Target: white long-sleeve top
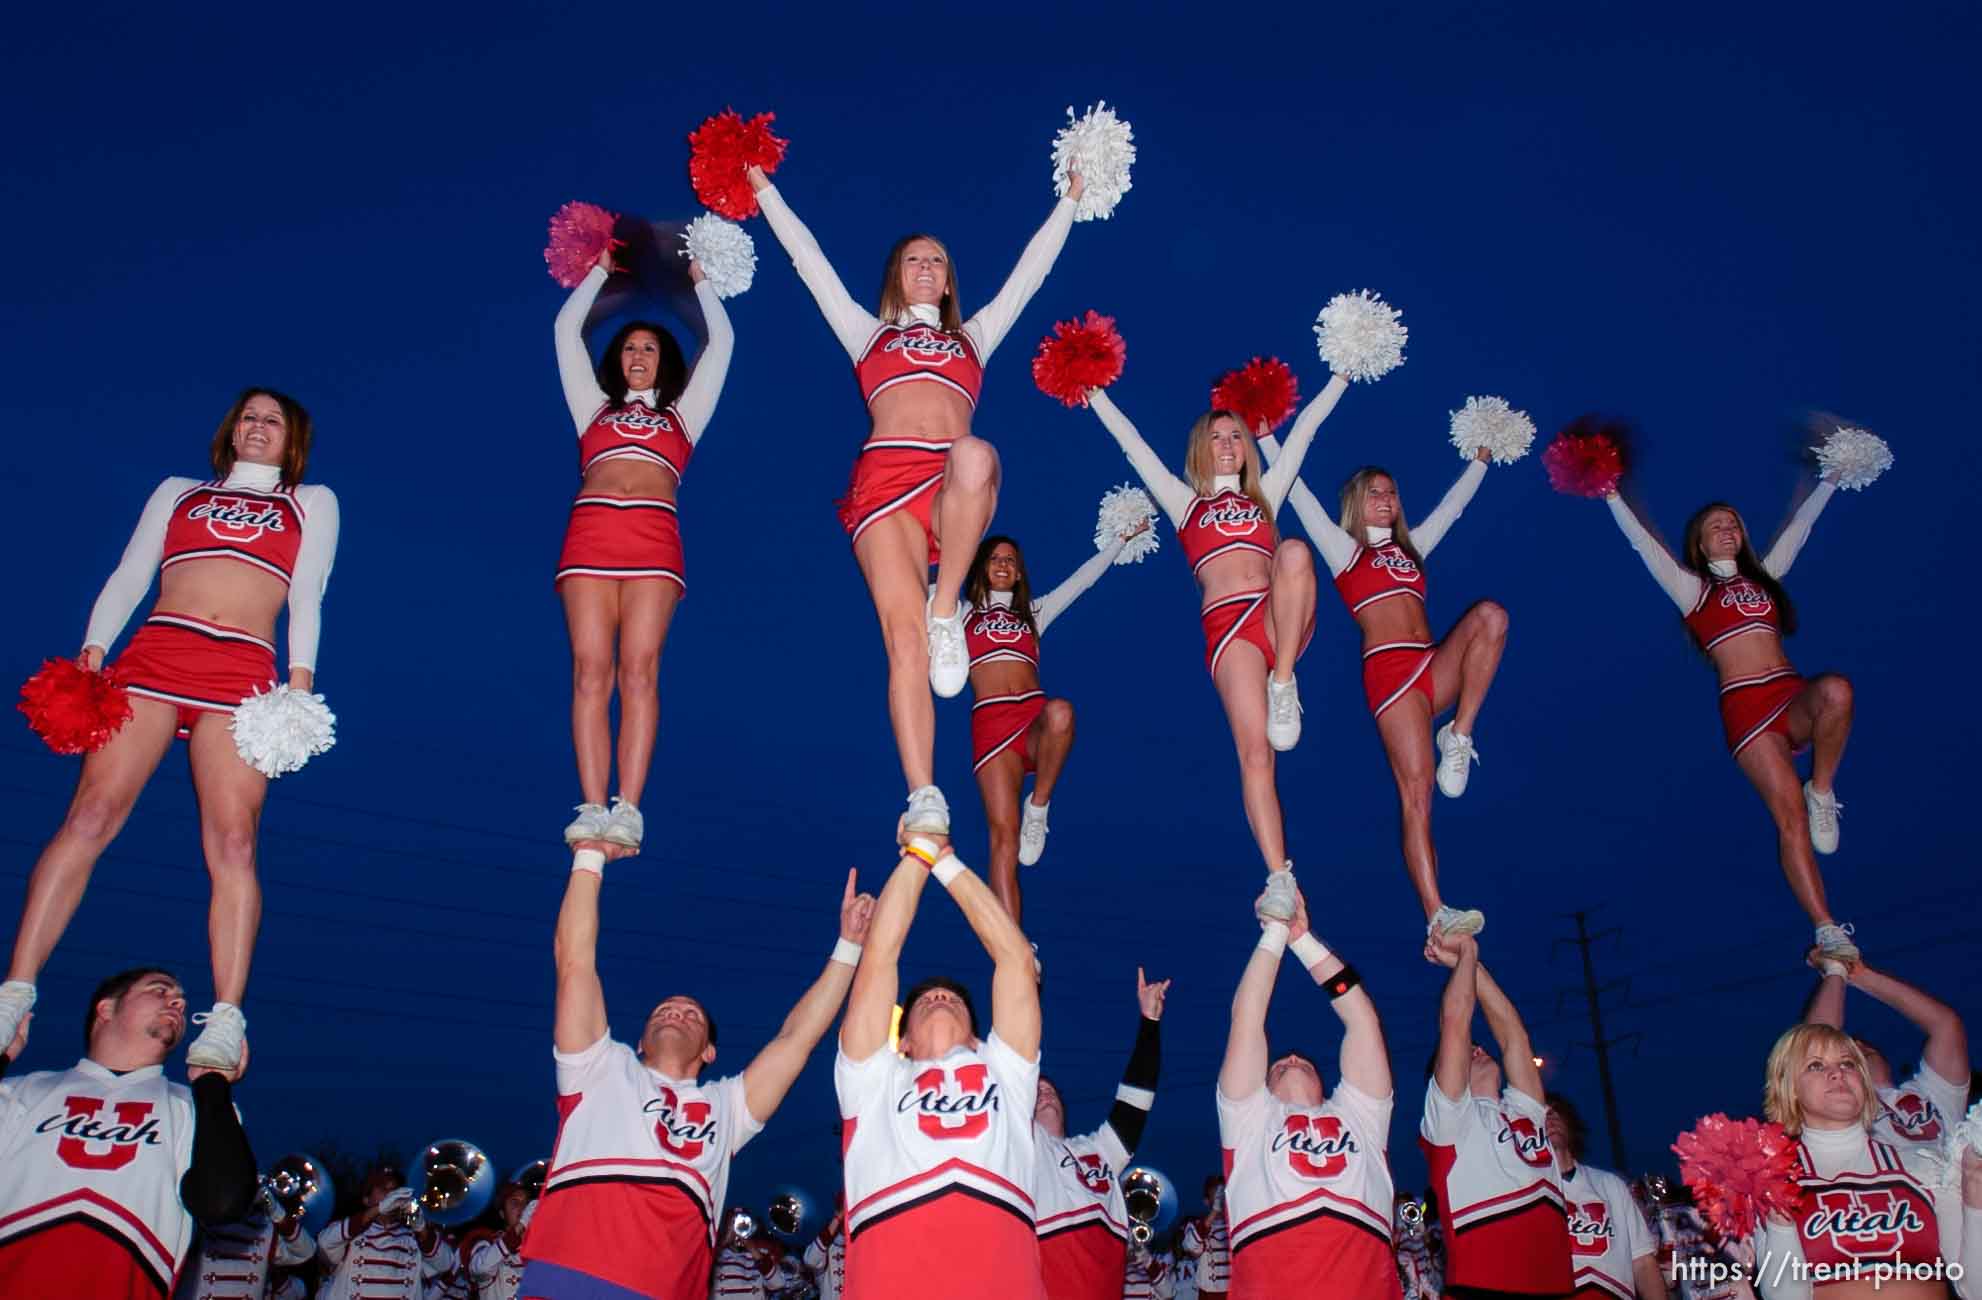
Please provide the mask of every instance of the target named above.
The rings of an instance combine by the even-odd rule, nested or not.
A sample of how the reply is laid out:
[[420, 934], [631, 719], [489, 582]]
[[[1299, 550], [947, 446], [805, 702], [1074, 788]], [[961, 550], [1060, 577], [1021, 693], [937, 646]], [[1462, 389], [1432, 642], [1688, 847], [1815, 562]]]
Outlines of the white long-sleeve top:
[[504, 1236], [498, 1235], [478, 1241], [471, 1250], [466, 1263], [468, 1273], [479, 1293], [479, 1300], [516, 1300], [525, 1263], [519, 1249], [512, 1249]]
[[[852, 299], [808, 228], [796, 217], [775, 186], [767, 186], [757, 196], [765, 216], [844, 350], [856, 362], [883, 322]], [[999, 293], [963, 324], [981, 363], [986, 363], [1050, 272], [1067, 238], [1077, 204], [1063, 197], [1025, 249]]]
[[[1296, 478], [1289, 497], [1298, 518], [1330, 568], [1331, 576], [1339, 576], [1365, 542], [1351, 537], [1335, 521], [1304, 483]], [[1477, 491], [1487, 472], [1487, 463], [1473, 459], [1431, 513], [1410, 529], [1410, 537], [1421, 558], [1428, 557], [1454, 524]], [[1261, 455], [1276, 466], [1284, 457], [1276, 440], [1270, 434], [1260, 440]]]
[[[1704, 585], [1699, 575], [1679, 562], [1647, 528], [1620, 496], [1614, 493], [1604, 498], [1613, 518], [1656, 581], [1684, 615], [1698, 604]], [[1835, 492], [1835, 484], [1823, 479], [1794, 513], [1761, 562], [1767, 573], [1778, 580], [1785, 576], [1808, 539], [1815, 522]]]
[[[1119, 445], [1154, 499], [1173, 525], [1181, 527], [1186, 511], [1199, 494], [1188, 482], [1171, 472], [1160, 457], [1150, 447], [1133, 424], [1101, 388], [1089, 390], [1089, 404]], [[1270, 510], [1276, 514], [1297, 482], [1298, 470], [1321, 424], [1328, 418], [1349, 383], [1337, 375], [1304, 407], [1291, 427], [1285, 453], [1262, 474], [1260, 487]]]
[[[609, 398], [597, 383], [596, 370], [581, 333], [585, 318], [609, 276], [603, 268], [594, 265], [559, 310], [554, 323], [555, 350], [563, 393], [577, 432], [582, 435]], [[706, 279], [695, 284], [695, 293], [706, 323], [707, 341], [691, 369], [683, 391], [673, 405], [681, 415], [690, 444], [694, 445], [707, 427], [723, 387], [733, 351], [734, 332], [720, 297]], [[655, 391], [650, 389], [628, 393], [629, 400], [643, 400], [648, 406], [658, 408]]]
[[423, 1251], [412, 1229], [375, 1218], [356, 1238], [349, 1236], [350, 1220], [336, 1218], [318, 1236], [318, 1255], [333, 1272], [319, 1293], [319, 1300], [423, 1300], [424, 1280], [438, 1277], [456, 1266], [456, 1252], [443, 1236], [436, 1232], [432, 1251]]
[[[1050, 624], [1092, 586], [1096, 580], [1112, 566], [1126, 543], [1118, 536], [1110, 545], [1087, 560], [1062, 582], [1045, 595], [1034, 599], [1032, 612], [1036, 630], [1042, 636]], [[991, 593], [995, 596], [1009, 593]]]
[[[175, 476], [164, 480], [149, 498], [120, 561], [99, 594], [90, 616], [83, 647], [108, 651], [151, 586], [162, 559], [165, 538], [174, 504], [184, 493], [201, 485], [199, 480]], [[287, 597], [289, 666], [314, 671], [321, 628], [321, 602], [335, 558], [340, 526], [338, 501], [328, 486], [304, 483], [293, 490], [305, 517], [300, 546]], [[276, 490], [280, 480], [280, 467], [237, 462], [221, 486], [264, 492]]]

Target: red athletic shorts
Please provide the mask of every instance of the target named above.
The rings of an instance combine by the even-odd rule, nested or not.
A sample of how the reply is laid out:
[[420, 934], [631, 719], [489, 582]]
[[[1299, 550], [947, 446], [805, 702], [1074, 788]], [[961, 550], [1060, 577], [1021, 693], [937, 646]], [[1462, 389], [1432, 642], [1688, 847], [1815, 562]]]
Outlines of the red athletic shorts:
[[[1222, 598], [1202, 608], [1201, 617], [1205, 635], [1207, 672], [1215, 677], [1216, 669], [1226, 649], [1237, 639], [1256, 645], [1263, 656], [1269, 672], [1276, 667], [1276, 655], [1266, 631], [1266, 611], [1270, 590], [1263, 588]], [[1297, 660], [1310, 643], [1313, 632], [1313, 621], [1311, 616], [1296, 656]]]
[[846, 495], [837, 503], [840, 521], [854, 543], [876, 521], [899, 510], [907, 510], [922, 526], [927, 546], [927, 563], [935, 566], [941, 553], [932, 527], [932, 501], [945, 476], [949, 443], [894, 439], [871, 441], [865, 445], [852, 470]]
[[685, 593], [684, 552], [675, 504], [667, 500], [584, 493], [574, 500], [554, 581], [558, 583], [571, 576], [619, 580], [658, 578], [674, 582]]
[[247, 632], [176, 613], [153, 613], [139, 629], [116, 662], [117, 671], [132, 694], [178, 706], [178, 736], [188, 738], [200, 712], [231, 713], [244, 699], [277, 683], [275, 653], [272, 643]]
[[1373, 717], [1379, 717], [1414, 688], [1422, 693], [1435, 713], [1436, 708], [1430, 667], [1436, 647], [1426, 643], [1398, 642], [1379, 645], [1364, 651], [1362, 670], [1367, 702]]
[[1785, 667], [1753, 677], [1731, 680], [1721, 686], [1720, 707], [1727, 743], [1732, 755], [1738, 756], [1747, 745], [1762, 734], [1773, 733], [1788, 738], [1789, 732], [1786, 710], [1806, 684], [1794, 669]]
[[975, 701], [972, 706], [971, 725], [975, 773], [999, 753], [1015, 745], [1028, 774], [1035, 771], [1035, 758], [1029, 751], [1027, 736], [1033, 722], [1043, 711], [1046, 698], [1042, 689], [1019, 694], [986, 697]]

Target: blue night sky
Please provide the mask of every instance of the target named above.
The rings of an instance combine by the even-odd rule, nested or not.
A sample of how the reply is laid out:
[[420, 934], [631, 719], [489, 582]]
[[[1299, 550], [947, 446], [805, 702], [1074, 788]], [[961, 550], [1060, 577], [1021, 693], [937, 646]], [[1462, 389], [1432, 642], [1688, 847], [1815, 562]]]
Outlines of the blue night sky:
[[[1051, 323], [1091, 307], [1118, 316], [1129, 358], [1114, 396], [1173, 463], [1216, 375], [1258, 353], [1289, 359], [1310, 394], [1326, 380], [1308, 327], [1329, 295], [1370, 286], [1404, 309], [1409, 364], [1344, 398], [1304, 471], [1324, 499], [1361, 463], [1391, 466], [1414, 518], [1459, 474], [1445, 419], [1470, 394], [1503, 394], [1549, 433], [1589, 409], [1629, 416], [1641, 430], [1635, 489], [1669, 537], [1700, 502], [1726, 496], [1771, 531], [1800, 490], [1795, 438], [1810, 411], [1835, 412], [1890, 439], [1897, 468], [1830, 507], [1788, 581], [1803, 618], [1792, 659], [1854, 678], [1860, 711], [1838, 786], [1849, 816], [1827, 879], [1870, 958], [1982, 1017], [1971, 917], [1981, 896], [1957, 798], [1979, 720], [1959, 660], [1975, 626], [1934, 554], [1965, 554], [1977, 460], [1972, 76], [1982, 44], [1966, 6], [1674, 9], [1477, 5], [1345, 8], [1240, 24], [1207, 8], [956, 11], [880, 6], [708, 10], [728, 31], [693, 32], [693, 10], [460, 11], [35, 12], [0, 57], [9, 151], [5, 524], [17, 576], [0, 678], [70, 652], [150, 490], [166, 474], [201, 474], [213, 425], [245, 383], [295, 392], [318, 421], [312, 476], [341, 497], [345, 533], [325, 607], [319, 683], [339, 717], [338, 748], [272, 788], [261, 837], [267, 909], [248, 1006], [254, 1065], [238, 1096], [262, 1161], [330, 1137], [357, 1148], [467, 1136], [509, 1169], [551, 1146], [550, 934], [568, 863], [558, 835], [574, 802], [565, 629], [550, 580], [576, 471], [549, 335], [561, 296], [540, 259], [547, 216], [573, 197], [661, 220], [692, 216], [684, 134], [716, 109], [774, 110], [792, 149], [776, 180], [860, 297], [896, 235], [928, 228], [950, 243], [971, 310], [992, 292], [1050, 206], [1047, 146], [1067, 107], [1105, 99], [1134, 124], [1141, 158], [1115, 219], [1077, 225], [1053, 274], [992, 365], [975, 427], [1004, 457], [997, 527], [1022, 539], [1041, 589], [1088, 555], [1096, 499], [1132, 474], [1095, 419], [1038, 395], [1026, 359]], [[1779, 877], [1770, 822], [1722, 746], [1711, 674], [1600, 505], [1554, 496], [1535, 457], [1495, 471], [1428, 568], [1435, 633], [1482, 597], [1511, 611], [1511, 642], [1476, 733], [1483, 757], [1466, 798], [1434, 812], [1448, 899], [1488, 911], [1483, 953], [1526, 1013], [1551, 1075], [1602, 1126], [1567, 914], [1622, 932], [1596, 951], [1611, 1033], [1642, 1035], [1616, 1062], [1630, 1160], [1642, 1168], [1703, 1111], [1758, 1109], [1762, 1054], [1801, 1004], [1808, 928]], [[722, 1072], [740, 1069], [827, 957], [845, 868], [879, 887], [901, 796], [873, 615], [832, 506], [867, 425], [846, 362], [765, 226], [756, 288], [732, 302], [736, 362], [680, 497], [691, 587], [662, 662], [663, 721], [644, 857], [610, 871], [601, 965], [622, 1036], [668, 991], [700, 994], [723, 1022]], [[1135, 965], [1173, 978], [1162, 1093], [1142, 1154], [1191, 1188], [1218, 1160], [1211, 1090], [1259, 879], [1225, 722], [1204, 672], [1194, 586], [1168, 531], [1158, 556], [1111, 572], [1046, 638], [1044, 686], [1075, 701], [1080, 732], [1025, 914], [1047, 962], [1045, 1060], [1080, 1127], [1099, 1123], [1131, 1041]], [[1306, 733], [1278, 779], [1317, 931], [1359, 966], [1384, 1016], [1401, 1082], [1391, 1145], [1400, 1187], [1423, 1183], [1414, 1135], [1439, 988], [1396, 851], [1393, 785], [1361, 696], [1354, 627], [1326, 588], [1302, 676]], [[82, 996], [98, 976], [139, 960], [170, 963], [206, 1004], [205, 887], [183, 750], [162, 767], [47, 971], [27, 1068], [72, 1062]], [[826, 1193], [837, 1179], [829, 1040], [733, 1177], [744, 1203], [789, 1179]], [[18, 725], [0, 741], [7, 918], [77, 771]], [[989, 967], [940, 891], [928, 894], [903, 975], [950, 969], [986, 991]], [[938, 766], [968, 861], [985, 854], [962, 699], [939, 705]], [[1290, 964], [1272, 1036], [1333, 1060], [1338, 1022]], [[1857, 998], [1851, 1016], [1906, 1058], [1918, 1035]]]

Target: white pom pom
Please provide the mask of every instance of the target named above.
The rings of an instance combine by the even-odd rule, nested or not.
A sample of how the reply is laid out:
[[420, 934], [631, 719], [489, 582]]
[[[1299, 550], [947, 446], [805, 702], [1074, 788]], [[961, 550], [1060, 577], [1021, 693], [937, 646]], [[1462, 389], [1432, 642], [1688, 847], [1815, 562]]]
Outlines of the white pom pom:
[[335, 742], [335, 717], [326, 706], [322, 696], [278, 684], [265, 693], [258, 692], [235, 708], [231, 725], [237, 749], [243, 761], [270, 778], [301, 769], [311, 757], [329, 750]]
[[1053, 141], [1054, 192], [1063, 197], [1070, 191], [1070, 173], [1078, 173], [1085, 184], [1075, 212], [1075, 221], [1109, 218], [1123, 195], [1131, 188], [1130, 169], [1136, 157], [1131, 126], [1103, 104], [1099, 103], [1076, 121], [1070, 106], [1067, 111], [1069, 125], [1060, 130]]
[[708, 282], [720, 298], [731, 298], [749, 289], [753, 280], [756, 263], [754, 240], [742, 227], [713, 214], [705, 214], [690, 221], [683, 235], [685, 246], [679, 255], [690, 258], [698, 264]]
[[1401, 313], [1372, 291], [1364, 290], [1357, 293], [1336, 295], [1318, 315], [1315, 328], [1320, 356], [1334, 373], [1352, 380], [1374, 381], [1403, 363], [1408, 330], [1400, 321]]
[[1145, 489], [1125, 484], [1106, 491], [1101, 501], [1094, 534], [1096, 551], [1104, 551], [1119, 539], [1141, 527], [1126, 543], [1114, 562], [1118, 565], [1139, 562], [1159, 549], [1160, 539], [1154, 526], [1157, 510]]
[[1815, 450], [1822, 477], [1832, 480], [1841, 488], [1855, 491], [1864, 489], [1893, 465], [1894, 459], [1887, 443], [1876, 435], [1856, 427], [1838, 427]]
[[1460, 410], [1451, 412], [1450, 439], [1465, 459], [1473, 460], [1481, 449], [1485, 449], [1494, 463], [1505, 465], [1519, 460], [1528, 453], [1536, 433], [1536, 426], [1526, 412], [1514, 410], [1506, 400], [1496, 396], [1471, 396]]

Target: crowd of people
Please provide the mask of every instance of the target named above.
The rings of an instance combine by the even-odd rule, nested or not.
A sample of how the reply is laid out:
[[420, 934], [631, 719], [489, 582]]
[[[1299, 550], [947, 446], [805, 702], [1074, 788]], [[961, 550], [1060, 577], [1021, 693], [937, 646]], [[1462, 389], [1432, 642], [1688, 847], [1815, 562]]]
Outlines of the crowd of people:
[[[819, 1294], [851, 1300], [1113, 1300], [1117, 1297], [1312, 1297], [1705, 1296], [1690, 1261], [1715, 1260], [1774, 1299], [1860, 1283], [1852, 1269], [1905, 1267], [1887, 1296], [1982, 1295], [1982, 1159], [1955, 1136], [1969, 1099], [1968, 1044], [1948, 1007], [1867, 962], [1828, 904], [1816, 856], [1838, 850], [1837, 772], [1854, 706], [1844, 677], [1799, 677], [1781, 648], [1795, 621], [1781, 580], [1836, 485], [1822, 482], [1762, 559], [1733, 507], [1708, 504], [1672, 556], [1611, 488], [1608, 505], [1716, 670], [1729, 748], [1776, 821], [1782, 867], [1812, 926], [1818, 991], [1763, 1067], [1768, 1115], [1794, 1143], [1807, 1213], [1767, 1218], [1752, 1235], [1718, 1240], [1680, 1198], [1586, 1164], [1576, 1108], [1545, 1093], [1522, 1014], [1483, 961], [1484, 911], [1447, 903], [1431, 829], [1432, 791], [1461, 798], [1480, 755], [1474, 731], [1507, 640], [1506, 610], [1483, 600], [1433, 640], [1422, 565], [1489, 473], [1481, 446], [1435, 511], [1409, 528], [1393, 475], [1372, 466], [1348, 479], [1334, 519], [1299, 479], [1323, 423], [1364, 368], [1334, 372], [1285, 437], [1222, 407], [1195, 416], [1177, 475], [1099, 386], [1081, 394], [1136, 469], [1201, 587], [1207, 670], [1233, 734], [1247, 823], [1265, 871], [1213, 1096], [1169, 1101], [1215, 1107], [1222, 1151], [1204, 1212], [1145, 1242], [1123, 1187], [1159, 1091], [1166, 979], [1136, 974], [1137, 1022], [1111, 1109], [1081, 1132], [1043, 1066], [1045, 969], [1025, 932], [1017, 868], [1044, 854], [1053, 789], [1074, 745], [1074, 706], [1040, 686], [1039, 637], [1149, 524], [1127, 523], [1072, 577], [1035, 599], [1018, 542], [989, 532], [1002, 482], [997, 451], [970, 428], [986, 365], [1053, 268], [1085, 195], [1077, 171], [999, 292], [967, 318], [941, 241], [910, 234], [890, 252], [876, 312], [859, 305], [768, 176], [753, 165], [744, 179], [853, 367], [870, 423], [840, 512], [887, 649], [889, 710], [907, 794], [878, 890], [846, 876], [833, 946], [772, 1037], [721, 1075], [716, 1018], [694, 990], [659, 997], [633, 1043], [612, 1037], [598, 959], [605, 878], [641, 852], [659, 720], [658, 665], [687, 580], [675, 494], [713, 420], [737, 335], [700, 261], [688, 264], [708, 341], [692, 366], [665, 325], [633, 319], [594, 355], [583, 331], [617, 263], [606, 245], [556, 317], [554, 353], [577, 438], [580, 483], [554, 577], [570, 629], [578, 814], [563, 831], [570, 867], [553, 937], [556, 1142], [540, 1188], [506, 1184], [479, 1225], [446, 1227], [398, 1169], [375, 1169], [314, 1235], [258, 1175], [233, 1092], [249, 1069], [244, 1001], [260, 910], [254, 848], [268, 776], [229, 732], [237, 708], [276, 683], [275, 623], [288, 610], [289, 690], [314, 691], [319, 607], [339, 537], [336, 496], [305, 480], [313, 425], [301, 402], [266, 387], [244, 391], [215, 431], [211, 480], [162, 483], [92, 614], [78, 666], [113, 669], [130, 694], [130, 717], [85, 758], [71, 807], [34, 868], [0, 1001], [0, 1041], [17, 1060], [34, 1020], [39, 978], [105, 849], [177, 736], [187, 738], [211, 887], [212, 1008], [191, 1018], [177, 977], [145, 967], [107, 979], [83, 1007], [87, 1052], [73, 1069], [0, 1077], [0, 1294], [41, 1297], [298, 1296], [335, 1300], [610, 1300]], [[1357, 630], [1366, 699], [1398, 789], [1401, 856], [1426, 922], [1423, 957], [1448, 973], [1438, 1007], [1401, 1007], [1323, 941], [1294, 872], [1273, 758], [1300, 742], [1302, 707], [1294, 667], [1315, 629], [1318, 550]], [[843, 1127], [840, 1208], [804, 1250], [736, 1223], [727, 1184], [734, 1154], [769, 1128], [806, 1063], [837, 1023], [832, 1074]], [[992, 853], [983, 877], [957, 857], [950, 804], [934, 781], [934, 703], [973, 690], [972, 748]], [[1435, 1017], [1418, 1137], [1431, 1174], [1423, 1201], [1398, 1194], [1390, 1169], [1397, 1088], [1384, 1017]], [[900, 955], [933, 883], [955, 904], [991, 966], [989, 1008], [981, 1018], [962, 965], [904, 986]], [[1334, 1013], [1335, 1049], [1269, 1050], [1266, 1015], [1289, 952]], [[1921, 1068], [1897, 1085], [1890, 1058], [1842, 1032], [1847, 987], [1892, 1006], [1927, 1034]], [[154, 578], [157, 604], [119, 657], [109, 653]], [[162, 1073], [193, 1021], [185, 1085]], [[1289, 503], [1310, 540], [1282, 536], [1276, 517]]]

